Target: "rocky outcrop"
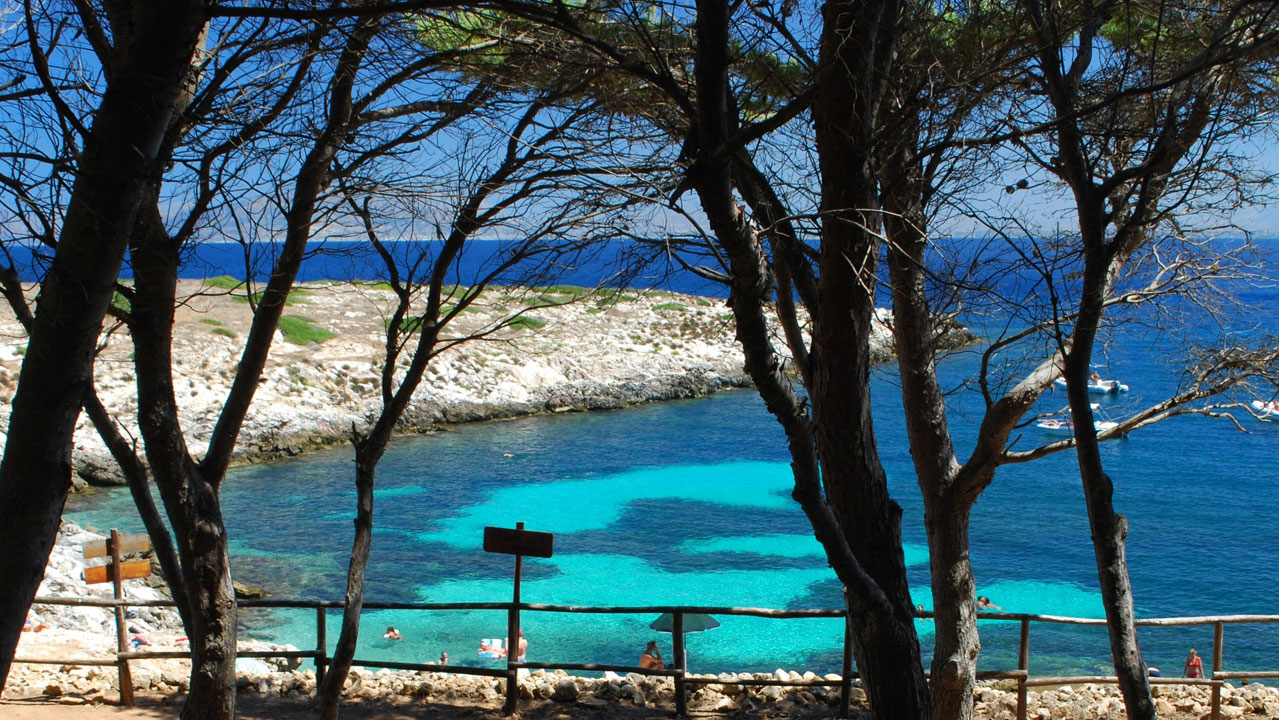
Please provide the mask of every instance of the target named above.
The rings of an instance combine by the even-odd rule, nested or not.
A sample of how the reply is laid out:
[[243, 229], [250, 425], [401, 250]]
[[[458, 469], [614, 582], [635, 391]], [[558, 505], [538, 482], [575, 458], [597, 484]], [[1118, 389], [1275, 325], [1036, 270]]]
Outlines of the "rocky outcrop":
[[[448, 346], [434, 359], [399, 428], [403, 433], [422, 432], [444, 424], [489, 420], [539, 413], [613, 409], [662, 400], [694, 397], [748, 384], [733, 333], [732, 317], [720, 300], [665, 293], [594, 293], [585, 289], [553, 288], [535, 291], [496, 288], [454, 319], [447, 331], [448, 342], [472, 335], [476, 340]], [[333, 335], [326, 342], [298, 344], [278, 334], [236, 452], [239, 460], [248, 462], [300, 454], [312, 448], [344, 442], [369, 426], [381, 408], [380, 377], [392, 293], [374, 286], [354, 284], [310, 284], [301, 288], [287, 310]], [[228, 390], [252, 314], [242, 297], [185, 280], [182, 289], [190, 298], [178, 311], [175, 327], [174, 374], [182, 424], [190, 447], [198, 454], [208, 440]], [[100, 398], [129, 437], [140, 437], [136, 427], [136, 387], [128, 335], [117, 332], [105, 338], [94, 375]], [[73, 456], [77, 481], [89, 485], [121, 485], [125, 480], [86, 418], [80, 419]], [[0, 397], [13, 393], [25, 343], [17, 323], [0, 321], [0, 372]], [[872, 340], [872, 356], [881, 361], [892, 357], [891, 312], [879, 310]], [[973, 337], [956, 325], [945, 336], [950, 345], [968, 344]], [[529, 308], [515, 324], [501, 326], [522, 308]], [[8, 405], [0, 402], [0, 428], [7, 420]]]

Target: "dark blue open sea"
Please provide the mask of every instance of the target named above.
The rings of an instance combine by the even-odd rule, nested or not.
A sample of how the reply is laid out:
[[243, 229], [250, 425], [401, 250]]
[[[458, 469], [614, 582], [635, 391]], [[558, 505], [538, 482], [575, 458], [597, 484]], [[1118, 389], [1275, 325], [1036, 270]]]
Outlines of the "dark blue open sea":
[[[480, 551], [483, 525], [526, 526], [555, 534], [555, 557], [525, 561], [524, 601], [584, 605], [702, 604], [788, 608], [840, 606], [839, 587], [790, 492], [788, 460], [782, 434], [752, 390], [611, 412], [548, 416], [470, 425], [428, 436], [397, 439], [379, 468], [369, 600], [446, 602], [509, 600], [512, 559]], [[1116, 485], [1115, 504], [1131, 523], [1128, 551], [1138, 612], [1143, 617], [1279, 612], [1279, 521], [1279, 425], [1240, 415], [1242, 430], [1224, 418], [1180, 417], [1104, 445], [1104, 459]], [[972, 516], [972, 554], [979, 590], [1007, 611], [1101, 617], [1095, 566], [1073, 453], [1002, 469]], [[352, 453], [343, 447], [287, 461], [236, 469], [222, 494], [237, 579], [264, 586], [279, 597], [341, 599], [354, 513]], [[688, 636], [692, 671], [765, 670], [781, 667], [839, 671], [839, 621], [725, 618], [720, 629]], [[473, 654], [480, 638], [505, 635], [504, 613], [367, 612], [359, 657], [427, 661], [447, 650], [454, 662], [483, 663]], [[651, 636], [669, 653], [669, 637], [648, 630], [649, 616], [524, 614], [531, 660], [633, 664]], [[931, 608], [922, 513], [891, 368], [884, 368], [874, 382], [876, 429], [895, 498], [903, 505], [906, 552], [917, 602]], [[1133, 326], [1112, 337], [1102, 371], [1131, 385], [1130, 394], [1101, 400], [1105, 412], [1118, 416], [1175, 389], [1178, 342]], [[1037, 625], [1031, 630], [1032, 674], [1100, 671], [1108, 666], [1105, 631]], [[1229, 626], [1226, 631], [1225, 669], [1279, 668], [1279, 631]], [[1140, 641], [1150, 664], [1176, 670], [1189, 646], [1211, 655], [1212, 629], [1144, 629]], [[104, 492], [71, 500], [66, 516], [95, 527], [140, 531], [126, 492]], [[244, 619], [248, 635], [314, 647], [314, 614], [308, 611], [254, 612]], [[1017, 625], [983, 622], [983, 669], [1015, 667]], [[960, 389], [951, 398], [951, 418], [962, 458], [974, 434], [982, 402], [975, 392]], [[1257, 312], [1241, 320], [1279, 330], [1279, 290], [1264, 284], [1244, 293]], [[977, 370], [976, 351], [950, 357], [941, 368], [956, 389]], [[674, 279], [675, 289], [709, 291], [700, 281]], [[1046, 439], [1028, 427], [1017, 446], [1026, 447]], [[320, 265], [305, 277], [350, 276]], [[388, 624], [400, 628], [404, 641], [380, 639]], [[1043, 399], [1045, 411], [1066, 404], [1061, 394]], [[931, 626], [919, 623], [924, 644], [930, 644]], [[336, 638], [338, 617], [331, 615], [330, 643]]]

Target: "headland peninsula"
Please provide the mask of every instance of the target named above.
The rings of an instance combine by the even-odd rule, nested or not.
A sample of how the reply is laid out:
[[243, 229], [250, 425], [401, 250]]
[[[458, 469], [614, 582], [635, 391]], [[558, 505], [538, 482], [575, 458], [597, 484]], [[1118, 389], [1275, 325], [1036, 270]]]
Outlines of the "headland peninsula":
[[[649, 402], [706, 395], [725, 388], [748, 386], [730, 312], [723, 300], [662, 291], [608, 290], [560, 286], [544, 288], [491, 288], [449, 324], [442, 346], [457, 338], [481, 335], [443, 350], [432, 362], [398, 430], [418, 434], [456, 423], [499, 419], [541, 413], [613, 409]], [[237, 447], [239, 462], [259, 462], [302, 453], [307, 449], [347, 442], [355, 431], [366, 429], [381, 409], [380, 374], [395, 295], [383, 284], [322, 282], [301, 284], [292, 295]], [[247, 289], [226, 278], [182, 281], [174, 331], [173, 370], [182, 425], [190, 447], [199, 455], [208, 440], [232, 380], [253, 313]], [[95, 372], [96, 389], [104, 405], [126, 431], [136, 438], [137, 383], [128, 332], [119, 327], [106, 330]], [[120, 485], [124, 479], [87, 418], [82, 416], [76, 430], [73, 464], [78, 485]], [[25, 334], [15, 320], [0, 321], [0, 397], [12, 397], [25, 350]], [[873, 356], [881, 362], [892, 357], [891, 313], [880, 310], [872, 343]], [[967, 344], [973, 337], [956, 324], [948, 339], [952, 345]], [[9, 404], [1, 403], [0, 423], [7, 427]], [[779, 329], [775, 345], [785, 348]]]

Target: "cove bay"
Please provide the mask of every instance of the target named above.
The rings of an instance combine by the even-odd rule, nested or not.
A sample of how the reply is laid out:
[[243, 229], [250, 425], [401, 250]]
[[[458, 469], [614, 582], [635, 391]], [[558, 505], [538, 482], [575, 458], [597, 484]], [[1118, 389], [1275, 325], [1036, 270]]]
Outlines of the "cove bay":
[[[510, 600], [512, 559], [481, 552], [482, 527], [526, 523], [529, 529], [555, 533], [555, 557], [525, 562], [524, 602], [606, 606], [671, 604], [787, 608], [839, 608], [841, 590], [797, 503], [789, 498], [791, 482], [783, 435], [753, 390], [735, 390], [700, 399], [668, 402], [613, 411], [546, 415], [457, 426], [429, 435], [397, 438], [379, 469], [368, 599], [377, 602], [500, 602]], [[1103, 444], [1103, 457], [1116, 485], [1115, 507], [1129, 518], [1128, 554], [1139, 618], [1270, 612], [1279, 571], [1274, 560], [1279, 531], [1269, 513], [1279, 502], [1273, 471], [1279, 458], [1279, 423], [1263, 423], [1237, 411], [1243, 433], [1226, 419], [1178, 417]], [[1005, 611], [1102, 618], [1088, 524], [1072, 451], [1003, 469], [975, 506], [971, 551], [979, 590]], [[277, 598], [341, 599], [355, 503], [350, 449], [339, 446], [283, 461], [234, 469], [222, 494], [236, 579], [261, 586]], [[842, 626], [838, 620], [785, 620], [733, 617], [711, 631], [688, 636], [690, 670], [708, 672], [798, 668], [837, 673]], [[365, 611], [359, 657], [424, 662], [447, 650], [454, 663], [485, 664], [474, 655], [481, 638], [504, 635], [504, 612], [420, 612]], [[669, 650], [670, 638], [647, 629], [652, 617], [525, 612], [523, 622], [533, 660], [631, 664], [650, 638]], [[926, 540], [892, 368], [878, 370], [873, 390], [876, 428], [893, 495], [902, 506], [905, 549], [914, 601], [930, 609]], [[1131, 385], [1130, 393], [1099, 398], [1101, 411], [1115, 417], [1170, 394], [1179, 380], [1171, 347], [1133, 331], [1117, 335], [1107, 349], [1105, 373]], [[1109, 662], [1105, 629], [1037, 626], [1031, 636], [1035, 673], [1103, 671]], [[961, 458], [975, 431], [982, 398], [961, 383], [976, 374], [979, 346], [955, 354], [942, 364]], [[141, 531], [126, 490], [120, 489], [71, 499], [67, 519], [102, 528]], [[248, 611], [241, 618], [246, 635], [307, 648], [316, 644], [312, 612]], [[1187, 647], [1211, 647], [1212, 628], [1143, 629], [1142, 648], [1150, 665], [1176, 668]], [[1279, 648], [1279, 632], [1247, 626], [1228, 630], [1225, 669], [1258, 667]], [[1015, 667], [1017, 623], [982, 621], [982, 669]], [[1048, 441], [1031, 423], [1012, 442], [1025, 448]], [[1248, 298], [1256, 307], [1276, 308], [1275, 291], [1262, 288]], [[1046, 414], [1065, 404], [1064, 393], [1049, 392], [1035, 409]], [[928, 620], [917, 622], [926, 656], [932, 632]], [[399, 627], [405, 640], [383, 640], [381, 628]], [[329, 644], [335, 640], [339, 613], [330, 613]]]

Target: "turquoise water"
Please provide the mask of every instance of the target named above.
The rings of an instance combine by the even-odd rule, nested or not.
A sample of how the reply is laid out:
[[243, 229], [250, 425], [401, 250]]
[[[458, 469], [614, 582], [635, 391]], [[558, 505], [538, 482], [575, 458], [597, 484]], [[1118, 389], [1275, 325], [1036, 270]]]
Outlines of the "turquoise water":
[[[702, 399], [585, 415], [556, 415], [466, 426], [433, 435], [398, 439], [379, 472], [369, 600], [430, 602], [502, 601], [510, 598], [512, 559], [480, 551], [482, 527], [526, 522], [529, 529], [555, 533], [555, 557], [526, 560], [523, 596], [527, 602], [586, 605], [698, 604], [790, 608], [838, 608], [839, 587], [789, 490], [789, 470], [781, 433], [751, 390]], [[1269, 468], [1279, 454], [1279, 425], [1244, 421], [1251, 435], [1206, 418], [1181, 418], [1102, 447], [1116, 486], [1116, 506], [1130, 518], [1129, 556], [1141, 616], [1277, 612], [1272, 591], [1279, 579], [1274, 556], [1279, 538], [1270, 514], [1279, 499]], [[1072, 455], [1004, 469], [974, 509], [972, 547], [980, 591], [1008, 611], [1098, 617], [1101, 613], [1086, 519]], [[236, 576], [286, 597], [340, 599], [354, 507], [350, 452], [338, 448], [287, 462], [236, 469], [223, 492]], [[722, 617], [723, 627], [688, 637], [693, 670], [770, 670], [779, 666], [838, 671], [840, 622]], [[472, 653], [480, 638], [505, 635], [501, 612], [372, 611], [365, 615], [361, 657], [424, 661], [446, 649], [454, 662], [484, 663]], [[526, 613], [523, 620], [533, 660], [634, 663], [646, 639], [656, 636], [669, 654], [669, 638], [646, 629], [652, 617]], [[931, 608], [921, 510], [890, 377], [877, 379], [877, 428], [895, 496], [905, 509], [906, 555], [916, 602]], [[1103, 630], [1036, 626], [1032, 631], [1036, 672], [1099, 669], [1108, 655]], [[314, 645], [313, 613], [299, 611], [246, 613], [248, 633], [305, 647]], [[73, 501], [68, 517], [96, 526], [140, 530], [125, 493], [111, 492]], [[1228, 668], [1269, 667], [1279, 643], [1274, 633], [1231, 629], [1227, 632]], [[1211, 629], [1147, 631], [1142, 642], [1152, 664], [1175, 666], [1187, 646], [1211, 647]], [[1127, 397], [1102, 401], [1116, 414], [1167, 388], [1163, 368], [1117, 363], [1112, 369], [1137, 389]], [[1017, 628], [1009, 623], [983, 622], [983, 667], [1009, 667], [1015, 662]], [[976, 398], [961, 394], [953, 399], [953, 417], [961, 444], [972, 435]], [[947, 365], [948, 374], [960, 378], [973, 360], [961, 356]], [[382, 640], [380, 629], [398, 626], [405, 640]], [[918, 624], [926, 651], [932, 628], [923, 620]], [[1042, 440], [1031, 428], [1019, 443]], [[338, 616], [332, 615], [329, 638], [336, 638]]]
[[[583, 605], [699, 605], [804, 608], [839, 608], [840, 589], [800, 509], [789, 497], [790, 477], [784, 437], [753, 391], [735, 391], [704, 399], [581, 415], [556, 415], [471, 425], [431, 435], [396, 439], [378, 471], [369, 601], [492, 602], [510, 599], [512, 559], [480, 550], [482, 527], [526, 522], [528, 529], [555, 533], [555, 556], [524, 562], [526, 602]], [[1279, 528], [1272, 511], [1279, 503], [1279, 425], [1240, 417], [1243, 433], [1228, 421], [1183, 416], [1103, 445], [1103, 459], [1115, 482], [1115, 505], [1131, 521], [1128, 550], [1138, 614], [1143, 617], [1277, 612]], [[1073, 453], [1002, 469], [972, 515], [972, 559], [979, 590], [1007, 611], [1094, 617], [1102, 616], [1089, 533]], [[340, 600], [354, 517], [353, 471], [350, 450], [339, 448], [284, 462], [236, 469], [223, 489], [236, 578], [265, 587], [279, 597]], [[840, 621], [720, 617], [723, 627], [688, 636], [692, 671], [771, 670], [778, 667], [839, 671]], [[473, 653], [481, 638], [505, 635], [505, 613], [370, 611], [365, 616], [359, 657], [428, 662], [446, 650], [454, 662], [484, 664]], [[634, 663], [650, 637], [670, 653], [669, 637], [647, 629], [652, 616], [565, 615], [529, 612], [522, 617], [533, 661]], [[931, 609], [922, 511], [890, 367], [874, 379], [875, 425], [894, 497], [903, 506], [905, 550], [914, 601]], [[1150, 339], [1137, 328], [1108, 346], [1103, 373], [1132, 385], [1128, 395], [1098, 398], [1104, 412], [1117, 417], [1169, 395], [1181, 380], [1172, 358], [1180, 348]], [[1109, 654], [1104, 629], [1036, 625], [1031, 630], [1034, 674], [1104, 670]], [[968, 351], [943, 363], [959, 457], [968, 453], [984, 404], [964, 383], [977, 370], [978, 356]], [[1252, 626], [1226, 629], [1226, 669], [1276, 668], [1279, 631]], [[1141, 637], [1148, 663], [1175, 670], [1190, 646], [1210, 657], [1212, 628], [1144, 630]], [[66, 515], [91, 526], [141, 531], [126, 491], [72, 499]], [[313, 648], [315, 616], [311, 611], [245, 612], [246, 633]], [[1016, 661], [1017, 625], [983, 621], [982, 669], [1012, 668]], [[1270, 315], [1252, 317], [1275, 329], [1279, 294], [1263, 287], [1247, 298]], [[1029, 426], [1013, 439], [1015, 448], [1029, 448], [1048, 439]], [[1048, 412], [1065, 405], [1064, 396], [1048, 394], [1038, 408]], [[382, 640], [387, 624], [400, 628], [404, 641]], [[926, 655], [931, 641], [931, 624], [918, 624]], [[338, 615], [331, 614], [328, 638], [336, 640]]]

